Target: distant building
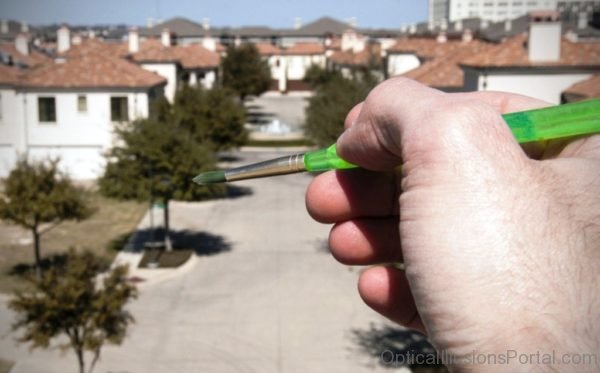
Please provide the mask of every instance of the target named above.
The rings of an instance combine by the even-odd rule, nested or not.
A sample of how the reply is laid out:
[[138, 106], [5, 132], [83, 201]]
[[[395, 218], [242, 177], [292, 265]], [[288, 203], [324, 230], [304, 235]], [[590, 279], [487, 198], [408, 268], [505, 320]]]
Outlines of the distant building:
[[500, 44], [482, 53], [475, 54], [461, 61], [460, 66], [464, 69], [465, 90], [492, 91], [501, 91], [518, 93], [556, 104], [564, 100], [562, 95], [565, 90], [577, 83], [585, 80], [600, 72], [600, 42], [574, 42], [561, 36], [561, 27], [557, 12], [534, 12], [530, 14], [531, 25], [528, 33], [515, 36]]
[[432, 25], [438, 26], [463, 19], [472, 18], [480, 18], [487, 21], [496, 22], [519, 17], [536, 10], [555, 10], [572, 12], [576, 13], [581, 12], [587, 12], [591, 13], [594, 9], [599, 11], [600, 5], [600, 0], [490, 0], [429, 0], [428, 22]]

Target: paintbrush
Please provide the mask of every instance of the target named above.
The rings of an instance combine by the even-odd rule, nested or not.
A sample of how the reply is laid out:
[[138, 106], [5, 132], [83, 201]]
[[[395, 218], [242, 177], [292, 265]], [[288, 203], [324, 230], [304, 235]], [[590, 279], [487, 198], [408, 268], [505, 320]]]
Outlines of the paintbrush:
[[[548, 140], [596, 133], [600, 133], [600, 99], [591, 100], [525, 111], [510, 113], [502, 115], [518, 142], [524, 143]], [[317, 172], [331, 170], [355, 168], [357, 166], [347, 162], [337, 155], [335, 143], [327, 148], [296, 154], [225, 170], [205, 172], [196, 176], [193, 181], [199, 184], [209, 184], [303, 172]]]

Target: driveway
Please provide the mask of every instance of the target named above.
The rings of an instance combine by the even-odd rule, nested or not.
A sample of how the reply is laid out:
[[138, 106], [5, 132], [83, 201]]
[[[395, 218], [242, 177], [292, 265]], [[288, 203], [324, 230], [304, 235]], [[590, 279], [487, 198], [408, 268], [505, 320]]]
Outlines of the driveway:
[[[106, 346], [95, 372], [131, 373], [168, 372], [204, 372], [208, 373], [251, 372], [390, 372], [379, 363], [378, 349], [384, 349], [372, 332], [386, 329], [389, 324], [363, 304], [356, 291], [356, 282], [360, 269], [339, 264], [327, 253], [326, 242], [329, 227], [315, 222], [305, 213], [304, 192], [312, 177], [308, 173], [234, 183], [236, 197], [199, 203], [173, 203], [172, 208], [172, 227], [181, 233], [205, 239], [212, 255], [200, 255], [189, 265], [160, 281], [142, 283], [139, 298], [129, 306], [136, 320], [122, 346]], [[77, 366], [72, 352], [61, 355], [59, 351], [28, 350], [26, 346], [16, 346], [8, 327], [12, 316], [5, 308], [6, 298], [1, 298], [0, 325], [0, 357], [18, 362], [11, 372], [75, 372]], [[258, 161], [284, 154], [272, 151], [234, 153], [237, 163]], [[369, 354], [362, 346], [375, 346]]]

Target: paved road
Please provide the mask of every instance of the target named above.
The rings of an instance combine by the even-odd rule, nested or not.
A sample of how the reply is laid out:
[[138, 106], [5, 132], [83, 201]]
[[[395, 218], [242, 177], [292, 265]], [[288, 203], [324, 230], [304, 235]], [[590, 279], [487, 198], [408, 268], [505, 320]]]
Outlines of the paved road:
[[[311, 220], [304, 208], [304, 191], [311, 178], [308, 174], [246, 181], [234, 184], [244, 189], [239, 197], [199, 203], [174, 203], [172, 211], [172, 226], [192, 237], [200, 231], [213, 250], [225, 249], [210, 256], [199, 256], [189, 265], [158, 281], [149, 281], [141, 287], [140, 298], [129, 306], [137, 321], [121, 347], [105, 347], [96, 371], [118, 373], [187, 372], [227, 373], [234, 372], [286, 373], [297, 372], [368, 372], [391, 371], [378, 364], [378, 358], [362, 352], [352, 331], [367, 331], [387, 323], [363, 304], [356, 293], [356, 281], [359, 269], [343, 266], [334, 261], [325, 249], [328, 227]], [[4, 296], [0, 316], [0, 357], [17, 361], [12, 373], [35, 372], [76, 372], [74, 354], [70, 351], [62, 356], [58, 351], [28, 351], [26, 347], [15, 345], [8, 331], [11, 315], [6, 309]], [[271, 152], [238, 153], [242, 162], [257, 161], [282, 154]]]

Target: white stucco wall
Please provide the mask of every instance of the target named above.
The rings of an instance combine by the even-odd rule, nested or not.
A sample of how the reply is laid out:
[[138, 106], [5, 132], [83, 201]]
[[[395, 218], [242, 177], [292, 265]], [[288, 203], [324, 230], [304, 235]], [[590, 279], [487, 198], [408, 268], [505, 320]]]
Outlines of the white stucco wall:
[[416, 68], [420, 66], [420, 61], [416, 55], [412, 54], [389, 54], [387, 58], [387, 70], [388, 76], [400, 75], [411, 70]]
[[[94, 92], [90, 93], [80, 92], [25, 92], [25, 108], [21, 111], [26, 119], [22, 124], [26, 130], [26, 141], [29, 155], [32, 159], [43, 159], [49, 157], [60, 157], [62, 170], [68, 173], [73, 179], [91, 179], [100, 176], [105, 163], [103, 153], [112, 146], [114, 139], [114, 124], [111, 120], [110, 97], [128, 97], [128, 114], [130, 120], [148, 116], [148, 94], [144, 92], [116, 92]], [[56, 123], [39, 122], [38, 113], [38, 97], [54, 97], [56, 105]], [[87, 99], [87, 111], [79, 113], [77, 106], [77, 95], [85, 95]]]
[[488, 73], [487, 76], [479, 75], [477, 81], [478, 85], [477, 90], [497, 91], [501, 91], [521, 94], [556, 104], [560, 103], [561, 93], [573, 84], [591, 77], [591, 73], [550, 74], [529, 74], [497, 75]]
[[164, 93], [169, 102], [173, 102], [177, 86], [177, 65], [173, 63], [153, 63], [155, 64], [149, 63], [147, 64], [145, 63], [140, 66], [149, 71], [154, 72], [167, 79], [167, 83], [164, 89]]
[[278, 61], [283, 57], [278, 55], [274, 55], [266, 58], [266, 60], [269, 66], [271, 74], [271, 78], [277, 80], [279, 79], [280, 75], [280, 66], [278, 66]]
[[18, 155], [24, 151], [25, 145], [24, 140], [25, 136], [24, 132], [23, 121], [22, 98], [16, 93], [14, 89], [8, 88], [0, 88], [0, 177], [5, 177], [14, 166]]
[[207, 89], [211, 89], [215, 86], [216, 78], [216, 73], [213, 69], [213, 71], [209, 71], [205, 72], [204, 76], [201, 80], [200, 78], [200, 83], [202, 87]]
[[304, 78], [307, 70], [311, 65], [317, 65], [323, 68], [325, 67], [326, 59], [325, 55], [291, 55], [283, 57], [286, 59], [287, 73], [287, 79], [294, 80], [300, 80]]

